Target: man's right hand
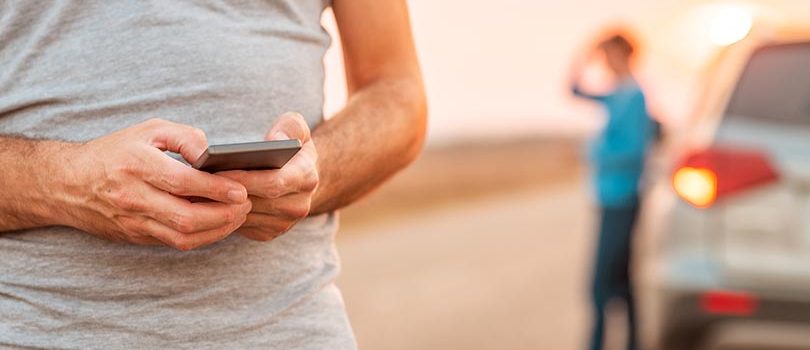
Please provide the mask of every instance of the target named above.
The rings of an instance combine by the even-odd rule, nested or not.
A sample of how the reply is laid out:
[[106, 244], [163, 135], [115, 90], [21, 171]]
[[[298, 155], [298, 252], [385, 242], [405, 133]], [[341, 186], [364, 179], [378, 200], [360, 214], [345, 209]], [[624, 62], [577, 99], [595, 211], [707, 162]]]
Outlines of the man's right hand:
[[[153, 119], [88, 142], [70, 147], [58, 156], [64, 161], [62, 182], [56, 194], [65, 203], [63, 217], [54, 219], [60, 224], [74, 227], [108, 239], [146, 245], [165, 244], [181, 250], [189, 250], [216, 242], [226, 237], [243, 224], [251, 208], [245, 187], [236, 181], [196, 170], [166, 155], [164, 151], [180, 153], [191, 164], [203, 153], [207, 146], [206, 136], [200, 129], [159, 119]], [[188, 197], [202, 197], [211, 201], [196, 202], [188, 201]]]

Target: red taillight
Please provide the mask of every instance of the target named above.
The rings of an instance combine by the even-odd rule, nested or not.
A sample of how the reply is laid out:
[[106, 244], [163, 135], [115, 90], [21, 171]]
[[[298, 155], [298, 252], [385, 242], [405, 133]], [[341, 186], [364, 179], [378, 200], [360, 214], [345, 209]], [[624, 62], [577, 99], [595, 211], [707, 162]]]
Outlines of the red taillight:
[[752, 294], [743, 292], [725, 291], [711, 291], [703, 293], [700, 297], [700, 306], [703, 311], [709, 314], [740, 316], [748, 316], [752, 315], [757, 311], [758, 305], [758, 299]]
[[673, 175], [672, 180], [673, 187], [678, 195], [685, 200], [695, 206], [703, 208], [708, 207], [715, 201], [717, 194], [717, 178], [715, 173], [709, 169], [684, 166], [676, 170]]
[[673, 186], [677, 194], [692, 205], [703, 208], [711, 206], [716, 200], [733, 193], [773, 181], [778, 179], [778, 175], [765, 153], [756, 150], [738, 149], [723, 147], [714, 147], [706, 150], [694, 153], [685, 158], [673, 175]]

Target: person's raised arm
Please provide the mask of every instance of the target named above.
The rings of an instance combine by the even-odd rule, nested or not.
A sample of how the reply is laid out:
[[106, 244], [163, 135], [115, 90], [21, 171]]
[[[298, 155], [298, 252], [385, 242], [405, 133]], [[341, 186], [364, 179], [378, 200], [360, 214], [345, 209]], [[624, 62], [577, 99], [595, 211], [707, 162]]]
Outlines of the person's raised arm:
[[594, 52], [592, 52], [584, 56], [577, 55], [574, 60], [571, 66], [569, 76], [569, 82], [571, 93], [578, 97], [597, 101], [601, 101], [605, 99], [606, 96], [590, 93], [582, 89], [580, 85], [585, 64], [586, 59], [590, 59]]
[[[0, 137], [0, 216], [0, 232], [59, 225], [73, 227], [107, 239], [138, 244], [164, 244], [183, 250], [191, 249], [215, 242], [227, 236], [242, 224], [251, 206], [244, 186], [232, 180], [198, 171], [175, 160], [163, 153], [168, 150], [179, 153], [188, 161], [196, 161], [207, 145], [205, 135], [199, 129], [162, 120], [154, 119], [85, 143], [73, 143], [12, 137]], [[203, 197], [211, 200], [206, 202], [192, 202], [187, 197]]]
[[334, 0], [333, 7], [342, 41], [349, 94], [349, 98], [345, 108], [313, 132], [313, 138], [319, 154], [320, 185], [314, 196], [311, 213], [319, 213], [333, 211], [349, 204], [378, 186], [417, 157], [423, 145], [426, 127], [426, 99], [410, 27], [406, 0]]

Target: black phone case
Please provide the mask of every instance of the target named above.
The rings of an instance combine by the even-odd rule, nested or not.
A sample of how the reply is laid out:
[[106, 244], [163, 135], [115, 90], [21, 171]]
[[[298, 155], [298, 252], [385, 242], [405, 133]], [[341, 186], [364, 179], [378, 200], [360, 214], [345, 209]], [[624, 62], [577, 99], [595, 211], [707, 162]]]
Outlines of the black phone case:
[[292, 140], [269, 141], [217, 145], [210, 146], [192, 166], [196, 169], [212, 173], [229, 170], [255, 170], [278, 169], [284, 166], [301, 148], [300, 140], [294, 139]]

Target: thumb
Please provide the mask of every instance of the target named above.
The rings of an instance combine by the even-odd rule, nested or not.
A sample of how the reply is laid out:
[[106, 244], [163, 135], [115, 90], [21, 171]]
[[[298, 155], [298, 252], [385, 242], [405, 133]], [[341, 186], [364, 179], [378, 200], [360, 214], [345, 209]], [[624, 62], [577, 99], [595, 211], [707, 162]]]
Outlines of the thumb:
[[158, 119], [154, 119], [140, 124], [146, 128], [146, 136], [150, 145], [164, 151], [169, 151], [181, 154], [186, 161], [192, 163], [197, 160], [207, 147], [207, 139], [205, 133], [200, 129], [191, 126]]
[[292, 112], [288, 112], [283, 114], [275, 121], [273, 125], [267, 133], [265, 137], [266, 140], [276, 140], [297, 139], [304, 143], [310, 141], [310, 130], [305, 120], [299, 113]]

